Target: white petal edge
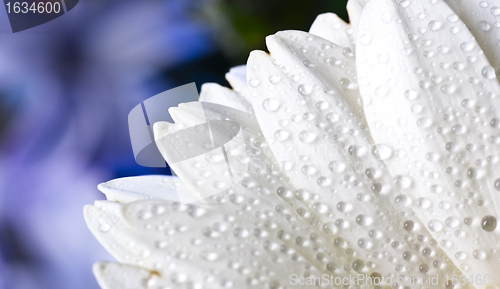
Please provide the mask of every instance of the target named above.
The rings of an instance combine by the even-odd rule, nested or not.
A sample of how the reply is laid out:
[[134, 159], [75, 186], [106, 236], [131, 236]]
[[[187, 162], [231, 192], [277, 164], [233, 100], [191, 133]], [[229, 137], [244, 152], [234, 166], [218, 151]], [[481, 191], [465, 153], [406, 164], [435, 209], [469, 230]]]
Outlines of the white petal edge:
[[309, 33], [313, 34], [328, 40], [331, 42], [343, 47], [348, 47], [354, 51], [355, 44], [356, 38], [356, 31], [350, 24], [346, 23], [337, 15], [333, 13], [325, 13], [317, 16], [312, 25], [309, 31]]
[[143, 199], [160, 199], [164, 200], [177, 201], [177, 195], [175, 190], [174, 183], [180, 181], [176, 177], [164, 175], [149, 175], [145, 176], [140, 176], [120, 178], [109, 181], [98, 185], [98, 189], [105, 194], [108, 200], [119, 202], [130, 202]]
[[99, 284], [102, 289], [148, 289], [148, 282], [152, 275], [150, 271], [133, 266], [111, 262], [100, 262], [93, 265], [93, 272]]

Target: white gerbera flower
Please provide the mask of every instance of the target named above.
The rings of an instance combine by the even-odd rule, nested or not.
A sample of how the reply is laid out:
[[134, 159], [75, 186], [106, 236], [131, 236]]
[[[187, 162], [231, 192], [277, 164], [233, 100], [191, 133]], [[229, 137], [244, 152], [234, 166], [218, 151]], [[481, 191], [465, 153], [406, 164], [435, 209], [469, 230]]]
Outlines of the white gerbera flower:
[[[346, 24], [333, 14], [319, 15], [309, 33], [294, 31], [280, 32], [267, 38], [270, 55], [259, 50], [251, 53], [246, 67], [232, 69], [227, 76], [235, 91], [212, 84], [203, 85], [200, 100], [219, 104], [207, 106], [205, 114], [242, 123], [247, 150], [248, 172], [238, 184], [201, 202], [184, 205], [176, 202], [172, 182], [182, 183], [196, 194], [208, 189], [198, 181], [202, 176], [186, 173], [180, 174], [180, 180], [165, 176], [151, 176], [117, 179], [98, 186], [110, 199], [85, 208], [86, 221], [96, 237], [120, 262], [95, 264], [94, 272], [102, 288], [291, 288], [311, 285], [368, 288], [381, 281], [393, 288], [485, 288], [499, 283], [500, 258], [498, 218], [500, 211], [499, 124], [500, 88], [495, 71], [500, 67], [500, 9], [491, 1], [465, 0], [451, 3], [451, 8], [441, 0], [370, 0], [353, 0], [348, 4], [352, 24]], [[204, 122], [196, 103], [187, 103], [169, 111], [176, 124], [158, 123], [154, 127], [157, 144], [164, 155], [169, 153], [162, 136]], [[211, 185], [209, 176], [204, 184]]]

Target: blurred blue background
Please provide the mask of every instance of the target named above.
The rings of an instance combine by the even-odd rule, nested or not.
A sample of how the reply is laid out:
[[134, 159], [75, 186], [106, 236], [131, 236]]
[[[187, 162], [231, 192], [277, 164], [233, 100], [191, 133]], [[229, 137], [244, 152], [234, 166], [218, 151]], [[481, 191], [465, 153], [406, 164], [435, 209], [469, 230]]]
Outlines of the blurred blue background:
[[264, 36], [283, 29], [307, 30], [318, 13], [333, 11], [346, 18], [344, 1], [255, 0], [202, 1], [174, 0], [169, 1], [107, 0], [81, 0], [79, 4], [67, 14], [41, 26], [12, 34], [5, 9], [0, 8], [0, 288], [17, 289], [99, 288], [91, 272], [92, 263], [101, 260], [113, 260], [91, 235], [83, 221], [82, 207], [105, 197], [96, 190], [97, 184], [118, 177], [147, 174], [169, 174], [168, 169], [148, 169], [135, 164], [128, 133], [127, 113], [140, 102], [165, 90], [188, 83], [217, 82], [227, 86], [224, 76], [231, 66], [244, 64], [251, 49], [265, 49]]

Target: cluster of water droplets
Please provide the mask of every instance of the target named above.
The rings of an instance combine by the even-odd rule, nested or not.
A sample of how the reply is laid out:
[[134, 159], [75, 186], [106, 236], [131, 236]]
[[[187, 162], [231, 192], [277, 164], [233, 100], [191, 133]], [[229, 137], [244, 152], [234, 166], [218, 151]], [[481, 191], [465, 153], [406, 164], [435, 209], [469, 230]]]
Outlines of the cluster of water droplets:
[[[377, 24], [365, 22], [360, 33], [360, 50], [368, 54], [368, 50], [373, 51], [373, 56], [359, 61], [370, 68], [377, 52], [385, 55], [379, 63], [388, 67], [381, 73], [383, 81], [370, 81], [369, 77], [360, 80], [362, 92], [366, 91], [365, 108], [375, 140], [387, 139], [390, 145], [404, 151], [396, 155], [402, 156], [405, 162], [397, 161], [393, 158], [385, 160], [393, 172], [400, 173], [408, 185], [398, 185], [413, 198], [412, 205], [425, 221], [424, 225], [436, 239], [435, 243], [444, 248], [463, 272], [469, 272], [475, 265], [474, 260], [481, 260], [498, 258], [494, 232], [497, 228], [497, 198], [500, 181], [498, 148], [500, 133], [498, 129], [499, 87], [494, 69], [486, 60], [480, 48], [470, 35], [468, 29], [455, 14], [451, 13], [444, 19], [440, 19], [432, 12], [432, 5], [441, 5], [435, 1], [412, 3], [402, 0], [401, 5], [407, 11], [410, 22], [402, 21], [397, 14], [380, 14]], [[385, 41], [392, 41], [391, 49], [374, 49], [372, 45], [382, 45], [362, 39], [373, 39], [383, 34]], [[483, 31], [490, 30], [492, 26], [484, 21], [478, 24]], [[406, 37], [398, 40], [397, 31], [405, 31]], [[397, 111], [389, 112], [383, 109], [392, 107]], [[408, 75], [411, 81], [404, 79], [400, 74]], [[413, 223], [404, 229], [413, 230]]]

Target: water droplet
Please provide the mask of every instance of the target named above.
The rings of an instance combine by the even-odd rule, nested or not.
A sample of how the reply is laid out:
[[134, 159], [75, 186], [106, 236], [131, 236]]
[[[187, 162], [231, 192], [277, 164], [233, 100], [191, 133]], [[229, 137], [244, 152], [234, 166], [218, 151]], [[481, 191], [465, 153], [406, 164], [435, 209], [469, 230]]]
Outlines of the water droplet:
[[350, 83], [349, 79], [345, 78], [341, 78], [343, 79], [340, 79], [339, 83], [341, 87], [345, 90], [347, 90], [349, 87]]
[[414, 227], [414, 222], [410, 220], [408, 220], [404, 222], [403, 226], [406, 231], [412, 231]]
[[491, 127], [495, 128], [499, 127], [500, 122], [498, 118], [495, 118], [491, 119], [490, 123]]
[[335, 246], [340, 248], [344, 246], [345, 242], [341, 237], [338, 237], [334, 239], [334, 244]]
[[376, 193], [380, 193], [382, 188], [382, 185], [379, 183], [374, 183], [371, 187], [372, 192]]
[[339, 174], [343, 173], [346, 169], [347, 168], [347, 164], [343, 162], [330, 162], [329, 167], [332, 172]]
[[456, 85], [452, 84], [448, 85], [444, 85], [441, 87], [441, 91], [446, 94], [450, 94], [449, 95], [454, 93], [457, 89]]
[[484, 251], [477, 249], [473, 251], [473, 257], [476, 259], [481, 260], [486, 258], [486, 253]]
[[432, 124], [432, 120], [428, 118], [421, 118], [417, 120], [417, 126], [421, 127], [422, 128], [427, 128], [431, 126]]
[[352, 267], [356, 272], [360, 273], [365, 266], [364, 262], [362, 260], [358, 259], [356, 260], [352, 263]]
[[308, 165], [304, 165], [301, 169], [302, 173], [306, 175], [313, 175], [317, 173], [318, 173], [318, 169], [315, 164], [312, 164]]
[[450, 228], [457, 228], [455, 227], [459, 226], [460, 222], [457, 218], [453, 217], [448, 217], [450, 218], [447, 218], [445, 222], [446, 226], [448, 226]]
[[285, 141], [290, 138], [290, 133], [286, 130], [285, 130], [282, 129], [275, 132], [274, 137], [276, 140], [281, 142]]
[[495, 6], [491, 8], [490, 11], [493, 16], [499, 16], [500, 14], [500, 8]]
[[496, 77], [494, 68], [492, 66], [488, 65], [483, 67], [481, 72], [483, 77], [487, 79], [494, 79]]
[[269, 81], [274, 84], [278, 83], [281, 79], [282, 78], [276, 75], [272, 75], [269, 77]]
[[429, 29], [433, 31], [437, 31], [438, 30], [442, 27], [442, 23], [439, 21], [432, 20], [434, 21], [430, 21], [428, 25]]
[[405, 251], [403, 254], [403, 259], [407, 261], [409, 261], [411, 259], [412, 255], [412, 253], [408, 251]]
[[458, 124], [456, 125], [454, 125], [451, 130], [452, 130], [453, 133], [458, 135], [463, 134], [465, 133], [467, 129], [466, 128], [465, 126]]
[[250, 234], [248, 230], [241, 228], [236, 228], [233, 232], [234, 236], [238, 238], [245, 238], [249, 236]]
[[369, 221], [367, 217], [365, 215], [361, 214], [356, 217], [356, 223], [361, 226], [363, 226], [367, 225]]
[[481, 226], [486, 232], [490, 232], [494, 231], [497, 225], [497, 221], [496, 218], [490, 215], [486, 216], [481, 220]]
[[299, 140], [303, 142], [304, 143], [311, 143], [315, 141], [317, 137], [316, 133], [311, 132], [307, 131], [301, 131], [299, 135]]
[[395, 199], [395, 203], [401, 206], [406, 206], [408, 204], [408, 200], [407, 196], [400, 194], [402, 195], [398, 195]]
[[460, 46], [460, 47], [462, 50], [467, 52], [472, 50], [473, 49], [475, 45], [474, 42], [470, 41], [472, 42], [463, 42]]
[[331, 123], [337, 122], [340, 118], [340, 116], [334, 113], [329, 113], [326, 117], [327, 121]]
[[313, 86], [306, 84], [300, 84], [298, 88], [299, 93], [304, 96], [307, 96], [311, 94], [313, 90]]
[[478, 25], [479, 29], [485, 32], [490, 31], [491, 29], [491, 24], [489, 22], [482, 20], [484, 21], [480, 21]]
[[372, 147], [372, 153], [373, 155], [381, 160], [385, 160], [391, 157], [393, 152], [391, 148], [388, 146], [384, 144], [377, 144], [377, 145]]
[[471, 167], [471, 169], [470, 167], [467, 171], [467, 176], [472, 179], [476, 179], [477, 175], [477, 173], [476, 169]]
[[259, 86], [260, 82], [260, 80], [255, 78], [254, 78], [249, 81], [249, 85], [252, 87], [256, 87]]
[[494, 182], [494, 186], [497, 191], [500, 191], [500, 178], [496, 179]]
[[407, 90], [405, 93], [405, 98], [409, 100], [413, 100], [417, 98], [419, 94], [417, 94], [419, 93], [413, 90]]
[[99, 231], [104, 232], [108, 232], [110, 230], [111, 226], [109, 224], [105, 223], [101, 224], [99, 227]]
[[399, 175], [401, 176], [396, 176], [395, 181], [394, 181], [397, 186], [402, 189], [406, 189], [410, 188], [413, 184], [413, 182], [409, 177], [403, 176]]
[[438, 232], [442, 230], [443, 228], [443, 227], [442, 223], [437, 220], [431, 220], [428, 224], [429, 229], [434, 232]]
[[269, 112], [273, 112], [277, 110], [280, 106], [280, 102], [277, 100], [272, 98], [268, 98], [263, 101], [262, 106], [265, 110]]
[[314, 204], [313, 207], [318, 213], [323, 214], [327, 213], [329, 209], [328, 206], [322, 203], [317, 202], [317, 203]]

